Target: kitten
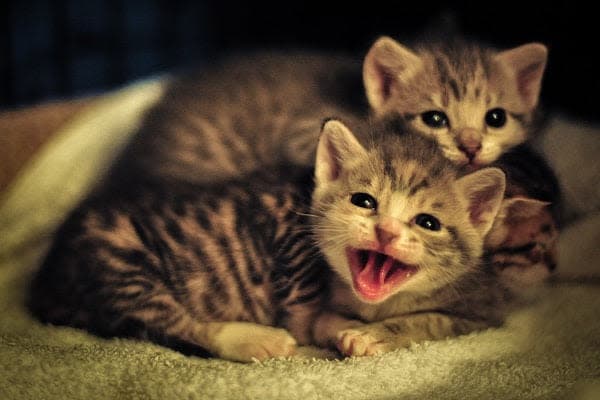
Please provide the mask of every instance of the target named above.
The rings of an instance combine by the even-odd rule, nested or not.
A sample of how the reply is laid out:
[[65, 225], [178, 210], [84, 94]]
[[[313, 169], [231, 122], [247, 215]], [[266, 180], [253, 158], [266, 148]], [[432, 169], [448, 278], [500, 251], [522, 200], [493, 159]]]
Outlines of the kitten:
[[[101, 194], [83, 204], [62, 227], [51, 250], [31, 286], [29, 305], [33, 313], [44, 322], [83, 328], [104, 336], [122, 335], [149, 339], [165, 345], [183, 344], [207, 350], [214, 355], [231, 360], [246, 361], [293, 354], [297, 344], [332, 344], [322, 330], [341, 326], [327, 322], [333, 316], [341, 321], [344, 314], [337, 314], [340, 298], [363, 320], [388, 319], [419, 310], [429, 322], [401, 337], [415, 340], [432, 339], [501, 323], [502, 313], [502, 285], [490, 285], [494, 273], [481, 265], [482, 239], [498, 209], [504, 187], [504, 176], [498, 169], [485, 169], [458, 179], [453, 165], [441, 155], [434, 142], [392, 124], [375, 127], [365, 135], [369, 150], [365, 149], [343, 123], [333, 120], [324, 125], [315, 166], [316, 184], [312, 209], [309, 180], [289, 182], [284, 172], [256, 173], [245, 179], [209, 186], [165, 184], [105, 197]], [[352, 293], [347, 282], [348, 268], [335, 252], [352, 244], [351, 257], [360, 292]], [[443, 312], [456, 313], [443, 319], [453, 326], [428, 337], [429, 323], [437, 326]], [[381, 302], [385, 313], [364, 315], [364, 310], [375, 310]], [[398, 247], [399, 228], [406, 237], [408, 246]], [[360, 269], [365, 257], [368, 268]], [[342, 347], [343, 354], [356, 354]]]
[[537, 112], [542, 79], [547, 59], [547, 50], [544, 45], [537, 43], [526, 44], [509, 50], [497, 51], [492, 48], [456, 39], [449, 39], [443, 42], [423, 42], [412, 50], [388, 37], [382, 37], [375, 42], [364, 59], [363, 76], [367, 98], [375, 115], [400, 114], [418, 131], [437, 140], [447, 158], [460, 165], [478, 167], [492, 163], [508, 150], [526, 141], [536, 130], [540, 121]]
[[[496, 268], [503, 269], [518, 282], [518, 271], [522, 271], [524, 280], [530, 282], [543, 281], [555, 267], [558, 236], [558, 215], [556, 209], [560, 194], [554, 173], [545, 162], [523, 143], [540, 129], [541, 121], [538, 111], [539, 94], [547, 57], [547, 48], [541, 44], [533, 43], [498, 52], [486, 47], [457, 40], [423, 43], [412, 50], [387, 37], [381, 37], [371, 48], [365, 59], [363, 72], [366, 91], [370, 105], [377, 116], [399, 111], [419, 132], [435, 139], [450, 160], [471, 170], [494, 163], [507, 173], [507, 198], [519, 196], [520, 209], [527, 209], [528, 218], [514, 217], [512, 212], [503, 213], [501, 224], [512, 229], [504, 235], [507, 240], [500, 240], [498, 235], [486, 242], [487, 251], [496, 254]], [[543, 202], [552, 202], [552, 208], [539, 206]], [[540, 186], [545, 186], [543, 191], [535, 190]], [[521, 197], [530, 197], [529, 202]]]
[[482, 260], [483, 241], [492, 225], [504, 194], [505, 176], [499, 169], [486, 168], [459, 178], [453, 164], [442, 155], [435, 143], [426, 141], [420, 136], [400, 135], [383, 138], [374, 134], [369, 150], [362, 146], [342, 124], [332, 123], [329, 134], [319, 142], [315, 174], [316, 182], [313, 198], [314, 231], [321, 250], [332, 269], [328, 307], [318, 318], [314, 327], [315, 341], [322, 346], [335, 346], [345, 355], [369, 355], [408, 346], [412, 341], [439, 339], [501, 324], [507, 294], [493, 272]]

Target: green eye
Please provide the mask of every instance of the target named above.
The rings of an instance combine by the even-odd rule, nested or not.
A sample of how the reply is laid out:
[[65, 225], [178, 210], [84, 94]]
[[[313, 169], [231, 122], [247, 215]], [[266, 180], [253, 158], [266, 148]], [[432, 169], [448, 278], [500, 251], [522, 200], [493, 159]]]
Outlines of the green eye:
[[485, 116], [485, 121], [488, 126], [495, 128], [499, 128], [505, 125], [507, 120], [506, 113], [505, 109], [499, 108], [495, 108], [488, 111]]
[[377, 202], [374, 197], [366, 193], [359, 193], [361, 192], [352, 194], [351, 199], [350, 198], [351, 203], [359, 207], [374, 210], [377, 208]]
[[441, 223], [438, 219], [431, 215], [427, 214], [418, 214], [415, 218], [415, 223], [420, 226], [426, 229], [433, 231], [439, 231], [441, 228]]
[[432, 110], [433, 111], [428, 111], [421, 114], [422, 121], [429, 127], [438, 129], [449, 126], [449, 120], [447, 116], [444, 112], [440, 111]]

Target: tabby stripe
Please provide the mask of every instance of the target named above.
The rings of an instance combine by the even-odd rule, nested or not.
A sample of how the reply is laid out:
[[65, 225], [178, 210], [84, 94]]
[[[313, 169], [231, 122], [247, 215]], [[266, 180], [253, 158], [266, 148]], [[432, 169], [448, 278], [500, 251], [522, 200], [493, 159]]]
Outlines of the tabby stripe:
[[185, 236], [178, 222], [170, 218], [168, 218], [165, 224], [165, 228], [170, 237], [174, 240], [181, 245], [186, 245], [187, 241]]
[[293, 278], [297, 283], [299, 289], [305, 289], [309, 286], [321, 286], [321, 282], [323, 277], [322, 274], [323, 271], [319, 268], [319, 264], [315, 263], [307, 263], [305, 268], [300, 271], [300, 274], [299, 274]]
[[[148, 224], [143, 227], [147, 238], [151, 244], [150, 248], [154, 250], [158, 256], [163, 270], [162, 281], [173, 294], [181, 301], [183, 301], [187, 292], [186, 287], [186, 277], [180, 273], [189, 268], [188, 261], [182, 258], [177, 257], [167, 242], [163, 239], [160, 231], [153, 224]], [[184, 261], [186, 265], [180, 265]]]
[[450, 233], [454, 247], [458, 249], [460, 253], [461, 254], [465, 255], [470, 253], [469, 249], [466, 242], [464, 241], [458, 233], [457, 228], [453, 226], [446, 226], [447, 231]]
[[[254, 243], [246, 239], [250, 238], [246, 226], [238, 226], [236, 240], [241, 248], [239, 258], [243, 259], [244, 268], [240, 268], [240, 272], [244, 274], [245, 281], [250, 283], [253, 287], [263, 282], [262, 274], [257, 271], [254, 261], [256, 261], [250, 257], [250, 251], [248, 246]], [[254, 320], [258, 322], [269, 320], [270, 308], [261, 300], [259, 296], [255, 295], [256, 296], [251, 296], [254, 306], [255, 315], [261, 314], [261, 318]], [[248, 294], [252, 292], [256, 293], [256, 288], [244, 288], [251, 291]], [[255, 251], [251, 252], [255, 255]]]
[[287, 305], [289, 306], [308, 303], [316, 298], [318, 298], [320, 294], [320, 290], [314, 290], [312, 291], [297, 297], [289, 303]]
[[422, 181], [416, 185], [409, 188], [409, 196], [413, 196], [418, 191], [426, 189], [430, 187], [430, 185], [427, 179], [423, 179], [423, 181]]
[[192, 248], [196, 257], [200, 260], [199, 264], [204, 271], [211, 277], [210, 286], [211, 284], [211, 296], [215, 296], [224, 303], [228, 303], [231, 299], [229, 291], [227, 289], [228, 285], [223, 281], [218, 278], [222, 273], [216, 270], [212, 261], [208, 254], [204, 250], [207, 246], [194, 245]]
[[221, 237], [217, 239], [219, 244], [220, 245], [227, 260], [227, 266], [237, 285], [238, 297], [242, 300], [243, 304], [248, 305], [247, 310], [251, 315], [252, 321], [257, 321], [258, 316], [255, 312], [254, 307], [252, 307], [253, 302], [251, 297], [249, 295], [249, 290], [244, 283], [240, 274], [241, 265], [233, 258], [232, 248], [225, 237]]
[[308, 235], [301, 233], [294, 235], [290, 234], [289, 236], [292, 238], [292, 242], [290, 248], [284, 248], [284, 256], [289, 259], [294, 259], [302, 255], [306, 252], [312, 250], [313, 248], [309, 241], [305, 240]]
[[251, 238], [247, 228], [239, 227], [237, 232], [240, 232], [242, 252], [247, 269], [248, 277], [253, 285], [259, 285], [263, 283], [263, 274], [257, 270], [257, 266], [261, 266], [260, 270], [264, 270], [264, 267], [257, 253], [254, 243]]
[[204, 118], [194, 118], [195, 120], [196, 129], [192, 131], [196, 136], [198, 128], [203, 132], [206, 138], [203, 142], [203, 146], [197, 146], [197, 148], [206, 148], [213, 159], [218, 160], [218, 166], [220, 170], [234, 173], [239, 171], [238, 165], [229, 147], [225, 145], [223, 138], [227, 136], [227, 132], [217, 129], [211, 122]]
[[534, 248], [535, 248], [536, 244], [535, 242], [530, 242], [526, 244], [521, 246], [511, 247], [503, 247], [499, 248], [492, 253], [495, 254], [505, 254], [512, 255], [520, 253], [526, 253], [530, 251]]
[[[152, 276], [162, 280], [164, 273], [159, 269], [159, 265], [152, 259], [151, 254], [146, 253], [141, 250], [133, 249], [124, 249], [119, 247], [115, 247], [111, 242], [103, 240], [99, 240], [95, 243], [91, 243], [90, 249], [86, 253], [95, 255], [97, 263], [108, 265], [115, 269], [106, 269], [103, 273], [114, 273], [125, 276], [130, 273], [133, 276], [139, 276], [142, 270]], [[117, 259], [133, 268], [131, 271], [118, 271], [116, 266], [111, 264]], [[107, 253], [110, 257], [106, 259], [102, 256], [103, 253]]]

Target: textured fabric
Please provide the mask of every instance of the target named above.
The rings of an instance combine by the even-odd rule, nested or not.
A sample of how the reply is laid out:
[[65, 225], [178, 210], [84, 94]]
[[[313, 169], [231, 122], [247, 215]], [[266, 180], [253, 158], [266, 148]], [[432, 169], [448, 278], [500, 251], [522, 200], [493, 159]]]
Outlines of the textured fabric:
[[504, 327], [438, 342], [428, 342], [382, 356], [336, 360], [315, 359], [309, 356], [247, 364], [186, 356], [150, 343], [121, 339], [101, 339], [71, 328], [44, 326], [31, 318], [23, 306], [28, 280], [48, 245], [50, 235], [71, 207], [84, 195], [137, 125], [141, 111], [161, 94], [161, 80], [136, 85], [103, 97], [99, 103], [66, 126], [30, 164], [1, 201], [0, 216], [0, 399], [338, 399], [600, 399], [600, 286], [590, 283], [561, 283], [540, 289], [525, 307], [511, 316]]

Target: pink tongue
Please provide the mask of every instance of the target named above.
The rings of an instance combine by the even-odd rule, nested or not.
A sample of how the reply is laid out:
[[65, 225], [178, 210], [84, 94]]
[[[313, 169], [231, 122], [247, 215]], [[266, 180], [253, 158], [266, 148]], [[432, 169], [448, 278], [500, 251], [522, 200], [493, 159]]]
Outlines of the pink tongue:
[[384, 285], [389, 272], [392, 268], [394, 266], [395, 260], [391, 257], [371, 251], [369, 252], [367, 261], [363, 268], [358, 274], [355, 279], [357, 289], [366, 297], [374, 299], [379, 298], [384, 295], [390, 290], [386, 287]]

